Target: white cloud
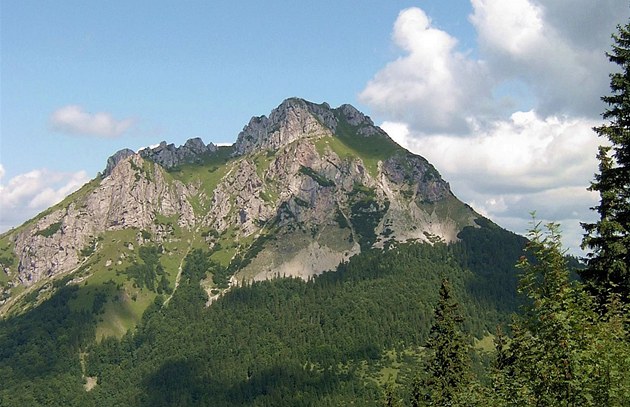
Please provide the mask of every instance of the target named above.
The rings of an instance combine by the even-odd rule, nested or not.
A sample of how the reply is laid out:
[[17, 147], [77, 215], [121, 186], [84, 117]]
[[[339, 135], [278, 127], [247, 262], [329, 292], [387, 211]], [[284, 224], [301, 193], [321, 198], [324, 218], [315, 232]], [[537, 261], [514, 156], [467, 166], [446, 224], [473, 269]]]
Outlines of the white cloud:
[[470, 204], [481, 213], [504, 226], [521, 233], [527, 230], [530, 211], [536, 211], [541, 219], [561, 222], [565, 227], [565, 243], [571, 246], [572, 252], [577, 252], [581, 238], [580, 221], [591, 221], [594, 214], [588, 209], [597, 203], [597, 195], [585, 190], [597, 168], [596, 151], [600, 141], [591, 129], [597, 122], [585, 119], [553, 116], [541, 119], [534, 111], [514, 113], [508, 120], [498, 120], [483, 127], [477, 126], [473, 134], [466, 137], [445, 134], [417, 135], [404, 123], [386, 122], [381, 125], [395, 141], [432, 162], [450, 183], [455, 194]]
[[409, 8], [400, 13], [394, 25], [393, 41], [407, 54], [384, 66], [367, 85], [359, 96], [360, 100], [393, 120], [404, 121], [427, 131], [445, 130], [460, 131], [467, 128], [466, 116], [483, 111], [491, 95], [490, 80], [484, 63], [472, 60], [465, 55], [455, 50], [457, 40], [445, 32], [433, 27], [430, 20], [422, 10], [417, 8]]
[[455, 194], [503, 226], [521, 233], [526, 231], [530, 222], [529, 211], [536, 210], [540, 219], [561, 222], [565, 231], [564, 242], [577, 254], [582, 235], [579, 221], [593, 221], [596, 215], [589, 208], [597, 204], [598, 196], [586, 190], [597, 169], [597, 146], [604, 141], [597, 138], [591, 127], [601, 124], [600, 113], [605, 109], [599, 98], [608, 93], [609, 72], [616, 67], [608, 62], [605, 54], [611, 47], [610, 35], [616, 31], [616, 25], [626, 23], [630, 10], [624, 2], [613, 0], [574, 0], [471, 0], [473, 11], [469, 19], [477, 34], [477, 52], [461, 53], [456, 50], [457, 39], [435, 28], [422, 10], [415, 8], [402, 11], [394, 24], [393, 41], [405, 54], [383, 67], [365, 87], [359, 97], [386, 120], [381, 126], [398, 142], [432, 162], [450, 183]]
[[608, 73], [611, 68], [604, 53], [610, 49], [610, 35], [615, 29], [615, 24], [621, 22], [624, 15], [628, 15], [628, 6], [622, 2], [605, 0], [601, 2], [578, 0], [570, 2], [555, 0], [471, 0], [473, 12], [469, 19], [477, 31], [480, 49], [494, 78], [506, 81], [516, 78], [526, 83], [537, 98], [537, 111], [543, 115], [565, 113], [596, 117], [603, 108], [600, 98], [608, 89]]
[[471, 0], [474, 12], [470, 18], [480, 37], [480, 43], [489, 48], [501, 50], [516, 57], [529, 55], [538, 50], [545, 35], [546, 28], [542, 19], [542, 11], [541, 7], [526, 0], [511, 0], [510, 2], [493, 0]]
[[94, 113], [85, 112], [82, 107], [74, 105], [70, 105], [61, 108], [52, 113], [50, 119], [51, 127], [57, 131], [70, 134], [105, 137], [118, 137], [132, 127], [135, 122], [134, 119], [130, 118], [119, 120], [114, 119], [111, 114], [104, 112]]
[[[11, 178], [5, 183], [0, 183], [0, 231], [5, 231], [24, 222], [43, 210], [59, 202], [86, 183], [89, 179], [85, 171], [74, 172], [70, 173], [53, 171], [45, 169], [37, 169]], [[0, 181], [4, 170], [0, 164]]]
[[585, 119], [553, 116], [542, 118], [532, 111], [526, 112], [515, 112], [508, 120], [498, 120], [482, 126], [477, 125], [473, 134], [465, 137], [443, 134], [421, 135], [416, 134], [403, 124], [386, 122], [382, 126], [396, 141], [427, 158], [442, 171], [476, 186], [480, 191], [533, 192], [561, 186], [583, 186], [589, 181], [596, 170], [595, 154], [600, 141], [591, 129], [597, 122]]
[[630, 10], [623, 2], [613, 0], [568, 2], [559, 0], [471, 0], [473, 11], [469, 18], [478, 35], [478, 54], [457, 51], [457, 38], [434, 27], [425, 12], [417, 7], [402, 10], [394, 24], [392, 40], [404, 54], [388, 64], [376, 73], [359, 95], [359, 99], [389, 120], [406, 122], [416, 130], [428, 133], [439, 131], [458, 133], [469, 130], [470, 118], [494, 120], [508, 108], [516, 104], [512, 97], [502, 98], [505, 88], [513, 89], [514, 84], [526, 88], [528, 108], [532, 105], [542, 115], [568, 114], [597, 118], [604, 107], [599, 97], [608, 92], [608, 73], [612, 68], [604, 53], [610, 49], [610, 37], [617, 23], [623, 23]]

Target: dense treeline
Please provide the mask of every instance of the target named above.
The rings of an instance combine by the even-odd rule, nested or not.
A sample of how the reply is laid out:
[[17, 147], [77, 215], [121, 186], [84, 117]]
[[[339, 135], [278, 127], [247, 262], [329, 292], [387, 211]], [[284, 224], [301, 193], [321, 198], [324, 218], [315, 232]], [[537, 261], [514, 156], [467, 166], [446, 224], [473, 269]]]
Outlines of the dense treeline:
[[448, 275], [463, 299], [469, 329], [481, 335], [501, 318], [486, 320], [479, 319], [481, 305], [466, 293], [466, 285], [476, 277], [460, 266], [453, 247], [405, 244], [388, 251], [371, 251], [357, 257], [337, 270], [307, 282], [296, 279], [282, 279], [252, 283], [231, 291], [209, 308], [204, 307], [206, 298], [198, 283], [206, 270], [212, 267], [205, 252], [195, 251], [188, 257], [179, 288], [168, 307], [162, 308], [158, 302], [146, 315], [136, 334], [119, 341], [107, 341], [90, 352], [89, 375], [98, 376], [101, 384], [90, 393], [99, 406], [115, 400], [114, 404], [152, 405], [197, 403], [219, 405], [337, 405], [355, 401], [362, 405], [375, 404], [380, 399], [378, 386], [365, 381], [358, 371], [362, 361], [378, 361], [386, 349], [418, 347], [426, 341], [440, 280]]
[[75, 310], [70, 304], [79, 289], [77, 286], [66, 286], [60, 288], [53, 297], [26, 314], [0, 321], [0, 406], [59, 405], [71, 405], [71, 401], [83, 392], [79, 351], [94, 340], [95, 332], [95, 317], [103, 303], [96, 301], [96, 309], [84, 310]]
[[[461, 303], [467, 330], [480, 337], [508, 318], [514, 303], [498, 304], [499, 299], [513, 297], [516, 278], [513, 265], [521, 252], [523, 240], [497, 228], [482, 240], [499, 251], [511, 246], [507, 270], [501, 261], [487, 263], [484, 275], [473, 273], [467, 265], [482, 262], [474, 242], [489, 233], [485, 227], [467, 230], [461, 243], [451, 245], [401, 244], [386, 251], [374, 250], [356, 256], [337, 270], [306, 281], [287, 279], [249, 283], [230, 291], [209, 307], [205, 306], [207, 298], [199, 283], [214, 266], [206, 252], [195, 250], [187, 257], [178, 289], [166, 307], [161, 296], [147, 309], [139, 326], [120, 340], [111, 338], [89, 345], [85, 340], [75, 343], [58, 356], [71, 367], [47, 377], [54, 381], [72, 374], [72, 391], [66, 395], [50, 392], [48, 402], [22, 402], [20, 387], [34, 385], [26, 369], [21, 375], [5, 374], [2, 403], [12, 405], [20, 401], [20, 405], [227, 405], [343, 405], [353, 401], [359, 405], [378, 405], [381, 399], [380, 370], [392, 362], [384, 356], [387, 351], [409, 349], [417, 353], [426, 342], [441, 281], [448, 276]], [[5, 350], [1, 365], [20, 370], [29, 368], [9, 355], [22, 353], [21, 344], [7, 340], [8, 329], [21, 330], [23, 335], [30, 336], [31, 325], [16, 325], [13, 319], [2, 324], [0, 346]], [[87, 352], [85, 376], [98, 377], [98, 385], [89, 392], [83, 391], [79, 359], [80, 351]], [[40, 321], [31, 324], [46, 328], [47, 312], [58, 312], [45, 303], [26, 316], [40, 315]], [[58, 340], [65, 335], [60, 332], [37, 347], [52, 353], [63, 348]], [[491, 274], [510, 276], [512, 281], [501, 288], [491, 283]], [[88, 319], [85, 333], [93, 336], [94, 321]], [[400, 376], [401, 383], [409, 383], [414, 375]], [[36, 353], [33, 358], [49, 356]], [[497, 295], [496, 289], [507, 291]], [[60, 301], [57, 295], [51, 301]]]
[[[627, 313], [619, 302], [602, 319], [579, 281], [572, 280], [555, 231], [547, 239], [537, 230], [531, 237], [531, 254], [520, 258], [523, 313], [512, 319], [516, 276], [513, 263], [521, 254], [524, 240], [487, 223], [478, 228], [465, 229], [458, 244], [399, 244], [389, 249], [364, 252], [333, 271], [307, 281], [287, 278], [245, 284], [226, 293], [209, 308], [200, 282], [215, 267], [207, 252], [195, 249], [186, 258], [179, 286], [167, 306], [160, 295], [146, 311], [137, 329], [120, 339], [107, 338], [98, 343], [93, 342], [95, 321], [104, 304], [104, 293], [116, 287], [111, 284], [94, 293], [92, 305], [73, 303], [82, 287], [58, 285], [59, 291], [36, 309], [0, 323], [0, 405], [136, 406], [151, 405], [275, 406], [402, 405], [504, 406], [551, 405], [623, 405], [630, 400], [630, 384], [625, 373], [630, 368]], [[472, 346], [472, 336], [481, 337], [501, 324], [511, 329], [510, 338], [499, 333], [495, 340], [497, 349], [490, 364], [482, 366]], [[88, 392], [82, 387], [86, 376], [98, 378], [98, 385]], [[383, 371], [401, 370], [397, 379], [383, 377]], [[407, 351], [418, 356], [402, 358]], [[504, 256], [512, 257], [511, 263], [504, 263]], [[493, 255], [492, 247], [503, 255]]]

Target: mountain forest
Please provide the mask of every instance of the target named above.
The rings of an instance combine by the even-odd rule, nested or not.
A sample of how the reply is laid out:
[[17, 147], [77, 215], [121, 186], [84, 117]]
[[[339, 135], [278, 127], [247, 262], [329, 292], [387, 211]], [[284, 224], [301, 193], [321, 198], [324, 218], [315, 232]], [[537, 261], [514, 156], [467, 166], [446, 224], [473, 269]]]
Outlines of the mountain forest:
[[567, 256], [562, 247], [560, 225], [540, 223], [533, 213], [530, 233], [525, 238], [505, 230], [459, 200], [429, 161], [400, 147], [369, 118], [348, 104], [336, 108], [295, 98], [287, 99], [267, 116], [252, 117], [232, 146], [214, 146], [193, 138], [180, 147], [165, 143], [136, 152], [125, 148], [109, 158], [105, 170], [68, 198], [0, 237], [0, 406], [630, 406], [630, 33], [630, 24], [618, 27], [609, 59], [619, 70], [612, 74], [603, 125], [593, 130], [606, 141], [598, 152], [599, 168], [590, 188], [600, 194], [596, 223], [583, 223], [585, 260]]

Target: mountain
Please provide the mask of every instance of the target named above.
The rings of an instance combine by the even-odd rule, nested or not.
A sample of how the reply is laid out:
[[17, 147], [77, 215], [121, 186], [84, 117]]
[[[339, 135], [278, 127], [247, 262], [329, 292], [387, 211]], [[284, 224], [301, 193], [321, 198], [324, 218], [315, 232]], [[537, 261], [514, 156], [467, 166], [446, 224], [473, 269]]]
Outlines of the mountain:
[[[348, 104], [336, 108], [295, 98], [283, 101], [270, 115], [251, 118], [232, 146], [215, 146], [193, 138], [180, 147], [165, 142], [136, 152], [125, 148], [108, 158], [104, 172], [56, 205], [0, 237], [0, 397], [0, 405], [53, 405], [76, 406], [130, 405], [300, 406], [381, 405], [382, 385], [395, 379], [404, 388], [421, 371], [439, 285], [447, 277], [461, 305], [467, 331], [487, 345], [497, 324], [505, 323], [517, 308], [515, 265], [526, 240], [497, 226], [457, 199], [435, 168], [423, 158], [400, 147], [368, 118]], [[490, 359], [481, 349], [476, 355], [476, 367]]]
[[[226, 277], [232, 281], [259, 280], [279, 276], [298, 276], [304, 278], [330, 270], [359, 252], [406, 241], [453, 242], [464, 227], [475, 225], [480, 216], [455, 197], [436, 169], [426, 160], [401, 148], [367, 117], [348, 104], [337, 108], [293, 98], [285, 101], [268, 116], [252, 117], [231, 147], [206, 146], [200, 139], [190, 139], [181, 148], [164, 143], [135, 153], [127, 148], [108, 158], [104, 172], [62, 202], [0, 237], [0, 249], [3, 314], [10, 312], [21, 297], [38, 292], [45, 298], [50, 280], [63, 277], [72, 282], [114, 279], [139, 260], [141, 247], [157, 245], [161, 251], [164, 275], [173, 288], [183, 259], [192, 248], [212, 249], [218, 272], [205, 285], [210, 293], [226, 287]], [[126, 296], [143, 295], [137, 288], [125, 286]]]

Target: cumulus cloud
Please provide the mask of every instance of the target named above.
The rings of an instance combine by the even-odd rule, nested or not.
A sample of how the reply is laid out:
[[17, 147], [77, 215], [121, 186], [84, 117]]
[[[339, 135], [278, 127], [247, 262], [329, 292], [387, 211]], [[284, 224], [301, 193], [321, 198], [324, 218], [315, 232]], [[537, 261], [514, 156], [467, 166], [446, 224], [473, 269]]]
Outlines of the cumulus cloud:
[[382, 126], [394, 139], [412, 151], [424, 156], [440, 170], [456, 194], [480, 212], [503, 226], [520, 233], [527, 231], [530, 211], [536, 210], [540, 219], [562, 222], [565, 232], [565, 244], [578, 254], [582, 233], [579, 221], [592, 221], [597, 216], [589, 208], [597, 204], [598, 195], [586, 190], [597, 169], [596, 152], [600, 141], [591, 128], [601, 124], [600, 114], [605, 107], [599, 98], [609, 92], [609, 71], [614, 68], [604, 55], [611, 47], [611, 36], [617, 24], [625, 24], [630, 11], [626, 3], [615, 0], [574, 0], [471, 0], [472, 10], [469, 20], [478, 35], [476, 53], [457, 51], [457, 39], [435, 28], [424, 12], [417, 8], [403, 10], [394, 24], [392, 41], [405, 54], [380, 69], [358, 97], [385, 120]]
[[85, 171], [73, 172], [60, 172], [43, 169], [33, 170], [24, 174], [20, 174], [10, 179], [6, 183], [1, 179], [5, 171], [0, 164], [0, 232], [7, 230], [24, 222], [43, 210], [59, 202], [86, 183], [89, 179]]
[[446, 134], [417, 135], [406, 124], [386, 122], [381, 125], [395, 140], [408, 148], [425, 156], [440, 169], [469, 183], [474, 183], [480, 191], [529, 192], [535, 192], [560, 186], [582, 186], [586, 180], [591, 179], [596, 167], [595, 154], [600, 141], [591, 128], [599, 122], [581, 118], [551, 116], [543, 118], [533, 111], [513, 113], [507, 120], [499, 120], [477, 127], [467, 138]]
[[610, 36], [617, 26], [630, 11], [627, 4], [614, 0], [568, 2], [559, 0], [471, 0], [473, 12], [468, 18], [478, 34], [478, 53], [459, 51], [457, 39], [434, 26], [424, 11], [418, 8], [402, 10], [394, 24], [392, 39], [403, 55], [388, 64], [376, 73], [359, 95], [359, 99], [390, 120], [407, 122], [417, 131], [458, 133], [470, 131], [471, 118], [478, 120], [485, 118], [493, 120], [506, 111], [506, 100], [498, 97], [504, 87], [511, 88], [516, 84], [526, 89], [530, 104], [542, 115], [567, 114], [597, 118], [604, 107], [599, 98], [608, 91], [608, 74], [611, 67], [605, 55], [610, 48]]
[[611, 68], [604, 54], [610, 47], [610, 35], [623, 16], [628, 14], [628, 6], [622, 2], [606, 0], [595, 2], [588, 0], [578, 0], [570, 2], [555, 0], [512, 0], [508, 2], [501, 0], [471, 0], [473, 11], [470, 20], [477, 32], [481, 52], [493, 77], [502, 80], [519, 79], [527, 84], [537, 99], [537, 110], [543, 114], [566, 113], [594, 117], [604, 108], [599, 99], [608, 89], [608, 73]]
[[523, 233], [527, 230], [530, 212], [536, 210], [541, 219], [559, 221], [566, 225], [572, 235], [566, 236], [565, 243], [571, 244], [574, 251], [578, 249], [581, 236], [579, 221], [592, 221], [593, 215], [589, 209], [596, 204], [597, 195], [585, 190], [597, 167], [596, 150], [600, 141], [591, 129], [598, 122], [583, 118], [551, 116], [543, 118], [533, 111], [513, 113], [507, 120], [497, 120], [484, 126], [477, 125], [472, 134], [465, 138], [447, 134], [417, 135], [406, 123], [386, 122], [380, 126], [396, 141], [405, 147], [425, 157], [437, 167], [451, 184], [453, 191], [482, 214], [519, 233]]
[[396, 45], [404, 51], [405, 55], [390, 63], [376, 74], [359, 96], [360, 100], [391, 119], [407, 122], [426, 131], [438, 131], [442, 130], [461, 131], [467, 128], [467, 116], [482, 111], [491, 96], [490, 80], [485, 63], [471, 59], [466, 55], [456, 51], [457, 40], [447, 33], [432, 26], [431, 20], [421, 9], [411, 8], [402, 11], [394, 24], [393, 39]]
[[93, 113], [85, 112], [82, 107], [75, 105], [70, 105], [61, 108], [52, 113], [50, 119], [51, 129], [64, 133], [76, 135], [82, 135], [104, 137], [118, 137], [131, 128], [135, 122], [134, 119], [130, 118], [119, 120], [114, 119], [111, 114], [104, 112]]

